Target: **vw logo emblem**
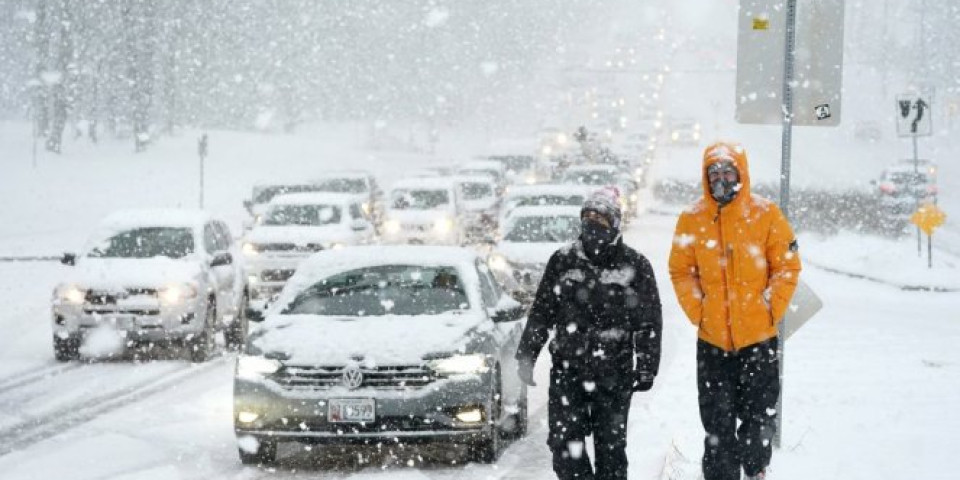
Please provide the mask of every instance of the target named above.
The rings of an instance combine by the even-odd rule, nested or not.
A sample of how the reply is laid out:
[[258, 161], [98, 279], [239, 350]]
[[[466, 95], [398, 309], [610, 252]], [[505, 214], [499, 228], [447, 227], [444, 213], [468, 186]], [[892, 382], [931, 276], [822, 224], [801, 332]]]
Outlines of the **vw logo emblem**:
[[354, 365], [350, 365], [345, 368], [342, 377], [342, 381], [345, 386], [350, 389], [354, 389], [360, 387], [363, 381], [363, 374], [358, 366]]

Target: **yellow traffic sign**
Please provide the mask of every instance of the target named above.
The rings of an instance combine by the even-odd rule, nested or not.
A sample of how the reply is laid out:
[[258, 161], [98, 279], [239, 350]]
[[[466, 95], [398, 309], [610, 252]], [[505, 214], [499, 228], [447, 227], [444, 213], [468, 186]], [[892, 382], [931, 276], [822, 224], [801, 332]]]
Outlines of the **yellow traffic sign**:
[[947, 215], [935, 205], [928, 203], [919, 207], [917, 211], [910, 217], [911, 222], [916, 225], [928, 235], [932, 235], [933, 231], [944, 223]]

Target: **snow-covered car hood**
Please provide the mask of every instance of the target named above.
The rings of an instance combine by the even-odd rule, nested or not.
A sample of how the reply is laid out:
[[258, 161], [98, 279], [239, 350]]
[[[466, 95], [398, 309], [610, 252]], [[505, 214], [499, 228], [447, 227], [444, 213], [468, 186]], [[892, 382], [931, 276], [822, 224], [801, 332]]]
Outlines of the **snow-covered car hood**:
[[364, 365], [413, 365], [422, 363], [424, 355], [458, 351], [466, 345], [471, 331], [493, 323], [474, 312], [454, 313], [419, 316], [336, 317], [308, 315], [271, 315], [251, 333], [253, 352], [280, 354], [285, 358], [284, 363], [298, 365], [342, 365], [363, 358]]
[[341, 224], [320, 226], [270, 226], [260, 225], [256, 227], [247, 234], [243, 241], [256, 244], [271, 243], [292, 243], [303, 246], [313, 243], [343, 242], [354, 237], [353, 231]]
[[453, 218], [454, 215], [449, 210], [436, 209], [432, 210], [389, 210], [386, 217], [389, 220], [394, 220], [404, 224], [430, 224], [442, 218]]
[[195, 282], [202, 274], [200, 265], [196, 262], [185, 259], [178, 260], [162, 257], [143, 259], [113, 258], [97, 258], [83, 257], [70, 270], [63, 283], [74, 284], [87, 289], [120, 290], [133, 287], [150, 288], [158, 288], [174, 283]]
[[501, 242], [495, 246], [495, 252], [505, 257], [510, 263], [517, 264], [546, 264], [554, 252], [569, 243], [527, 243]]

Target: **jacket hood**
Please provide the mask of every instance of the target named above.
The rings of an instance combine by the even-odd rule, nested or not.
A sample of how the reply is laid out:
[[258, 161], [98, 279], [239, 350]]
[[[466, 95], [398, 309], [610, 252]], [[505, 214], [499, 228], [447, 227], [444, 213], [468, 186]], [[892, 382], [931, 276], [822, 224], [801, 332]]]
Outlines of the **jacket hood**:
[[730, 159], [736, 167], [739, 173], [741, 187], [738, 194], [726, 208], [743, 204], [751, 195], [751, 184], [746, 151], [740, 144], [729, 142], [717, 142], [704, 149], [701, 176], [704, 198], [705, 202], [713, 207], [717, 207], [719, 203], [711, 196], [709, 182], [707, 176], [707, 168], [712, 164], [722, 159]]

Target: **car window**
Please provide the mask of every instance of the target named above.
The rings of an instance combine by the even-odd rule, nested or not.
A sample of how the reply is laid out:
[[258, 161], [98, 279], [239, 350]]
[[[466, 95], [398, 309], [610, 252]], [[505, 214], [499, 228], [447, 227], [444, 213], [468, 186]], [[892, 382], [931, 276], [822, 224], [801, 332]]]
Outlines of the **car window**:
[[120, 232], [93, 244], [86, 256], [94, 258], [138, 258], [167, 257], [176, 259], [184, 257], [194, 252], [194, 239], [191, 229], [185, 228], [147, 227]]
[[213, 225], [208, 223], [204, 227], [204, 248], [206, 252], [212, 254], [217, 251], [217, 240], [215, 232]]
[[229, 229], [226, 224], [219, 222], [215, 222], [214, 224], [217, 243], [217, 251], [226, 251], [230, 249], [233, 242]]
[[464, 285], [456, 268], [445, 266], [395, 265], [379, 265], [346, 271], [322, 279], [303, 290], [282, 310], [282, 314], [299, 314], [348, 317], [434, 315], [450, 311], [465, 310], [470, 306]]
[[504, 237], [504, 241], [522, 243], [557, 243], [574, 241], [579, 235], [581, 223], [579, 217], [565, 216], [525, 216], [516, 219], [507, 226], [507, 231]]
[[330, 225], [339, 223], [341, 218], [341, 208], [336, 205], [275, 205], [268, 212], [263, 221], [263, 225], [272, 225], [279, 226], [286, 225], [315, 226]]
[[391, 204], [392, 208], [400, 210], [408, 209], [413, 210], [423, 210], [443, 208], [453, 203], [447, 190], [421, 189], [412, 189], [410, 190], [394, 190], [391, 194]]
[[364, 218], [364, 215], [362, 209], [359, 204], [351, 204], [349, 208], [350, 217], [354, 220]]

